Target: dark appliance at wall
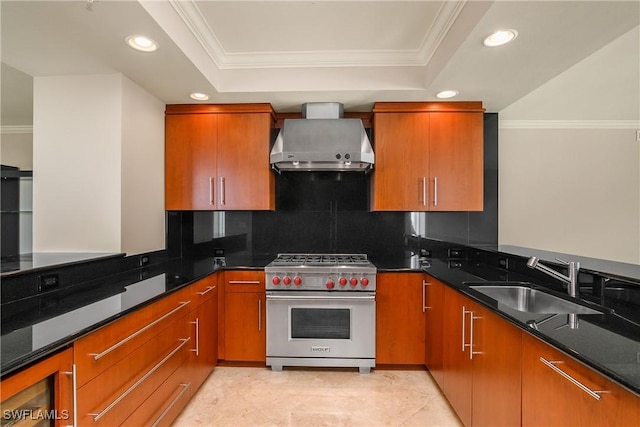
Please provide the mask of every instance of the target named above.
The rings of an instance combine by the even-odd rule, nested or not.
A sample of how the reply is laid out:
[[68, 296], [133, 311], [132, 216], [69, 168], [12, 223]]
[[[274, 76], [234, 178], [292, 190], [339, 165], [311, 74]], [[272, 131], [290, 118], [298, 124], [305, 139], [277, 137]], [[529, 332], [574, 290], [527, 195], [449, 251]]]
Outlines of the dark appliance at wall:
[[5, 165], [1, 165], [1, 186], [0, 190], [1, 198], [0, 208], [1, 216], [0, 220], [1, 228], [1, 234], [0, 253], [3, 258], [17, 256], [19, 253], [19, 182], [20, 172], [19, 168]]

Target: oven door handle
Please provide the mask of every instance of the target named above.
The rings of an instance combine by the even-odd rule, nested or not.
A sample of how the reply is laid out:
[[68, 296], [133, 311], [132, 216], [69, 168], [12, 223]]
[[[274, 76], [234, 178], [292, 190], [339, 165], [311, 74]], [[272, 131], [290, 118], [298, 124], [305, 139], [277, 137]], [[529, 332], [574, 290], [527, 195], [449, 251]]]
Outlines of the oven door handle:
[[341, 296], [337, 295], [325, 296], [307, 296], [309, 295], [294, 296], [276, 295], [268, 294], [266, 297], [267, 300], [303, 300], [307, 301], [312, 300], [321, 300], [326, 302], [332, 300], [338, 300], [345, 301], [349, 300], [356, 301], [375, 301], [375, 296]]

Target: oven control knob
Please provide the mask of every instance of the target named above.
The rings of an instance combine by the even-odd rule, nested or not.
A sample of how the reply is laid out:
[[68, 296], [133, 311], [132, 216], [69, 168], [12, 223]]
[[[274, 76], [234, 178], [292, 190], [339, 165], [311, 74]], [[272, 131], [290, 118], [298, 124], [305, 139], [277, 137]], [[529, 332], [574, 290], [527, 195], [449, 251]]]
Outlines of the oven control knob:
[[293, 280], [293, 281], [296, 286], [300, 286], [302, 284], [302, 280], [301, 277], [297, 276], [295, 276]]
[[343, 277], [341, 277], [340, 279], [339, 277], [339, 282], [340, 286], [344, 287], [347, 283], [347, 279]]
[[352, 277], [349, 282], [352, 287], [355, 287], [358, 283], [358, 279], [354, 277]]
[[328, 280], [326, 284], [326, 287], [329, 289], [333, 289], [335, 286], [335, 284], [333, 280]]
[[280, 279], [278, 276], [274, 276], [272, 279], [272, 283], [277, 286], [278, 285], [279, 285], [281, 280]]
[[283, 283], [287, 286], [289, 286], [291, 283], [291, 278], [289, 276], [285, 276], [283, 279]]
[[362, 278], [360, 282], [361, 282], [362, 286], [364, 287], [368, 286], [369, 282], [370, 281], [366, 278]]

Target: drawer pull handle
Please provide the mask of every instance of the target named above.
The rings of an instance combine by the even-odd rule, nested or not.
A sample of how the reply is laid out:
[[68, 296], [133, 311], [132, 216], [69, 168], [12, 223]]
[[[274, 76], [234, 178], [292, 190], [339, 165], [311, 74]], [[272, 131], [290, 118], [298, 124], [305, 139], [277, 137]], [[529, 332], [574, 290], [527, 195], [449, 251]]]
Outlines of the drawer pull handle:
[[196, 356], [199, 356], [199, 318], [195, 317], [195, 321], [190, 322], [190, 323], [195, 325], [195, 348], [190, 351], [195, 352]]
[[72, 400], [73, 420], [72, 427], [77, 427], [77, 371], [76, 364], [72, 364], [72, 370], [63, 372], [65, 374], [71, 376], [72, 388]]
[[259, 284], [262, 283], [258, 280], [231, 280], [227, 283], [232, 284]]
[[212, 290], [216, 288], [216, 286], [208, 286], [204, 291], [198, 292], [197, 293], [197, 294], [202, 296], [206, 294]]
[[426, 299], [426, 287], [431, 285], [430, 283], [424, 280], [423, 279], [422, 286], [422, 312], [425, 313], [427, 309], [431, 309], [432, 307], [425, 305], [427, 304]]
[[147, 330], [163, 320], [176, 312], [190, 303], [190, 300], [185, 302], [181, 302], [179, 306], [150, 323], [127, 337], [108, 348], [101, 352], [96, 354], [90, 354], [93, 356], [94, 360], [98, 360], [114, 350]]
[[98, 414], [88, 414], [93, 416], [93, 421], [96, 422], [109, 412], [112, 409], [121, 401], [138, 387], [142, 383], [165, 363], [187, 343], [190, 339], [190, 337], [180, 339], [181, 343], [173, 350], [159, 362], [141, 377], [139, 379]]
[[190, 386], [192, 382], [190, 382], [185, 384], [183, 383], [179, 386], [183, 388], [182, 389], [179, 393], [163, 411], [160, 415], [152, 425], [152, 427], [156, 427], [162, 420], [166, 415], [182, 396], [187, 390]]
[[597, 400], [601, 400], [600, 393], [607, 393], [607, 391], [596, 391], [592, 390], [556, 366], [554, 365], [559, 364], [564, 362], [560, 361], [549, 361], [542, 357], [540, 357], [540, 361], [569, 381], [576, 386], [592, 397]]

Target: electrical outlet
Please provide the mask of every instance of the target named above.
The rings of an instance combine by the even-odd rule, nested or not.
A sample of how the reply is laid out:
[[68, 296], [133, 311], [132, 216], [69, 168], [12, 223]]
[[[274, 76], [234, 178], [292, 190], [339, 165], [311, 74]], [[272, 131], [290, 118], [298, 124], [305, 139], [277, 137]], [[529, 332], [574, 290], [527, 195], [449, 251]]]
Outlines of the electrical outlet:
[[463, 250], [461, 249], [449, 249], [448, 252], [448, 257], [451, 258], [462, 258], [463, 256]]
[[509, 259], [500, 257], [498, 261], [499, 265], [500, 268], [504, 269], [508, 269], [509, 267]]
[[49, 291], [55, 289], [59, 287], [59, 275], [56, 273], [52, 273], [54, 274], [40, 275], [38, 279], [38, 292], [44, 292]]
[[141, 255], [139, 259], [139, 265], [140, 267], [148, 265], [150, 261], [149, 256], [145, 255]]
[[432, 251], [427, 249], [420, 249], [419, 254], [420, 258], [421, 257], [431, 258], [432, 256]]

